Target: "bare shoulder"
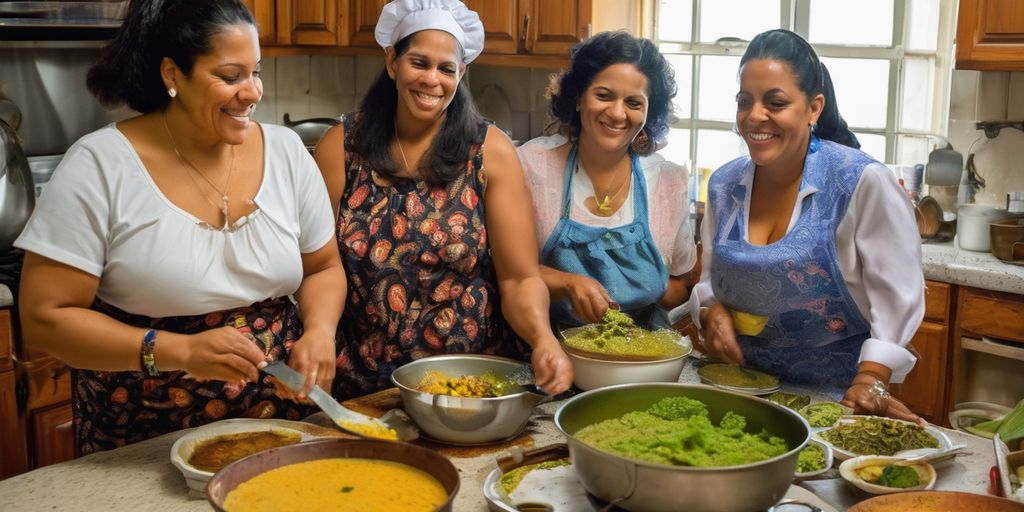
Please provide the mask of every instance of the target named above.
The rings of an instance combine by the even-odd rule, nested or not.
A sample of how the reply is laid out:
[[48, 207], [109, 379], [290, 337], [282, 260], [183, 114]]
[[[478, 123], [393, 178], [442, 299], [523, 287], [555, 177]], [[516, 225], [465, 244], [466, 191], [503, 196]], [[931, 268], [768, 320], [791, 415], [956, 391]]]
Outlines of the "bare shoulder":
[[345, 161], [346, 157], [344, 145], [345, 137], [344, 126], [340, 124], [327, 130], [314, 152], [314, 159], [327, 185], [332, 198], [332, 203], [336, 201], [345, 187]]
[[506, 133], [494, 125], [489, 125], [483, 145], [484, 166], [489, 177], [494, 177], [513, 172], [521, 173], [519, 159], [514, 146]]

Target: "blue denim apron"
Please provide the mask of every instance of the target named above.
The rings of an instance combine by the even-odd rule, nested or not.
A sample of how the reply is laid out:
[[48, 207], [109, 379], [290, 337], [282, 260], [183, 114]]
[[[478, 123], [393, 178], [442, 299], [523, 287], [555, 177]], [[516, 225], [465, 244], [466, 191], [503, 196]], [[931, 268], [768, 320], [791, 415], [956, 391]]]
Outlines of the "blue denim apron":
[[737, 335], [747, 364], [778, 376], [787, 382], [829, 388], [821, 391], [840, 396], [856, 374], [861, 346], [870, 333], [870, 326], [858, 309], [847, 288], [839, 266], [835, 235], [865, 166], [874, 161], [864, 153], [812, 136], [799, 189], [812, 187], [818, 190], [803, 199], [803, 208], [793, 229], [778, 241], [764, 246], [751, 245], [746, 239], [745, 186], [740, 183], [746, 171], [754, 165], [747, 156], [729, 162], [714, 173], [709, 184], [710, 199], [718, 228], [713, 244], [714, 256], [711, 271], [711, 282], [716, 298], [730, 310], [768, 317], [763, 329], [757, 335]]
[[[668, 276], [668, 269], [653, 240], [648, 223], [648, 207], [646, 183], [637, 155], [631, 154], [634, 218], [632, 223], [612, 228], [588, 226], [570, 219], [572, 195], [572, 182], [578, 162], [578, 148], [574, 146], [569, 155], [565, 171], [565, 179], [561, 217], [542, 249], [540, 259], [542, 264], [561, 271], [584, 275], [595, 279], [606, 289], [622, 311], [634, 317], [640, 325], [648, 327], [664, 327], [667, 322], [667, 315], [657, 304], [666, 291]], [[570, 300], [566, 299], [551, 303], [551, 321], [557, 325], [574, 326], [584, 324], [573, 314]]]

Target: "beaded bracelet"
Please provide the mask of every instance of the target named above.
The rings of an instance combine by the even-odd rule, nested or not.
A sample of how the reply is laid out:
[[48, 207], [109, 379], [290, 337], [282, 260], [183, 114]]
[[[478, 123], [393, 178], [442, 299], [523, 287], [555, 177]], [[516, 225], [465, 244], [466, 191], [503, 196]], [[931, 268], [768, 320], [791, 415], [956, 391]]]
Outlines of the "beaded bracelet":
[[157, 332], [155, 329], [149, 329], [144, 336], [142, 342], [140, 357], [141, 361], [141, 368], [148, 376], [155, 377], [161, 375], [155, 364], [154, 348]]

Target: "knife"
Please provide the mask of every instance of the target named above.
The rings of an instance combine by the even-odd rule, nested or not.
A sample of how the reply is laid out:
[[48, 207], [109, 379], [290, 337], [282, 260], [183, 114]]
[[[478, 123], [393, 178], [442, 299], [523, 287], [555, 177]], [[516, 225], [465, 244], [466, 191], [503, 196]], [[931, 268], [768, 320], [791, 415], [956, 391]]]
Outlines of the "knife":
[[[379, 419], [365, 415], [344, 407], [318, 385], [314, 385], [306, 396], [311, 400], [341, 429], [359, 436], [392, 439], [396, 438], [405, 441], [414, 439], [419, 436], [416, 427], [410, 424], [387, 424]], [[305, 376], [291, 368], [281, 361], [276, 361], [269, 364], [261, 370], [276, 378], [293, 391], [301, 390], [305, 382]]]

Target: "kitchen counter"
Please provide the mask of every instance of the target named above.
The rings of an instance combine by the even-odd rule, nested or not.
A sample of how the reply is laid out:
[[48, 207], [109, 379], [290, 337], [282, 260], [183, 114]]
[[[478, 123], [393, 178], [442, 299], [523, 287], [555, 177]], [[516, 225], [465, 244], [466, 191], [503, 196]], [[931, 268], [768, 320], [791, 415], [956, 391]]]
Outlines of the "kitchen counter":
[[922, 260], [925, 277], [929, 279], [990, 290], [1006, 292], [1024, 295], [1024, 266], [1007, 264], [998, 259], [989, 252], [977, 252], [960, 249], [954, 242], [922, 244]]
[[[159, 510], [163, 512], [188, 511], [205, 511], [210, 509], [206, 501], [190, 498], [184, 478], [170, 463], [169, 456], [171, 445], [187, 431], [180, 431], [117, 449], [42, 468], [0, 482], [0, 505], [6, 512], [44, 510]], [[994, 450], [988, 440], [945, 429], [952, 442], [968, 446], [955, 460], [939, 465], [936, 489], [955, 490], [984, 494], [988, 483], [988, 470], [994, 463]], [[451, 458], [463, 477], [453, 510], [460, 512], [482, 512], [488, 509], [483, 493], [483, 483], [487, 474], [496, 467], [494, 460], [500, 452], [489, 452], [465, 458]], [[805, 486], [838, 510], [844, 510], [869, 496], [852, 489], [839, 478], [806, 482]], [[534, 446], [543, 446], [564, 441], [551, 420], [560, 403], [543, 404], [528, 427]], [[696, 373], [689, 363], [679, 382], [696, 382]]]
[[5, 286], [7, 285], [0, 284], [0, 307], [8, 307], [13, 305], [13, 295], [9, 287]]

